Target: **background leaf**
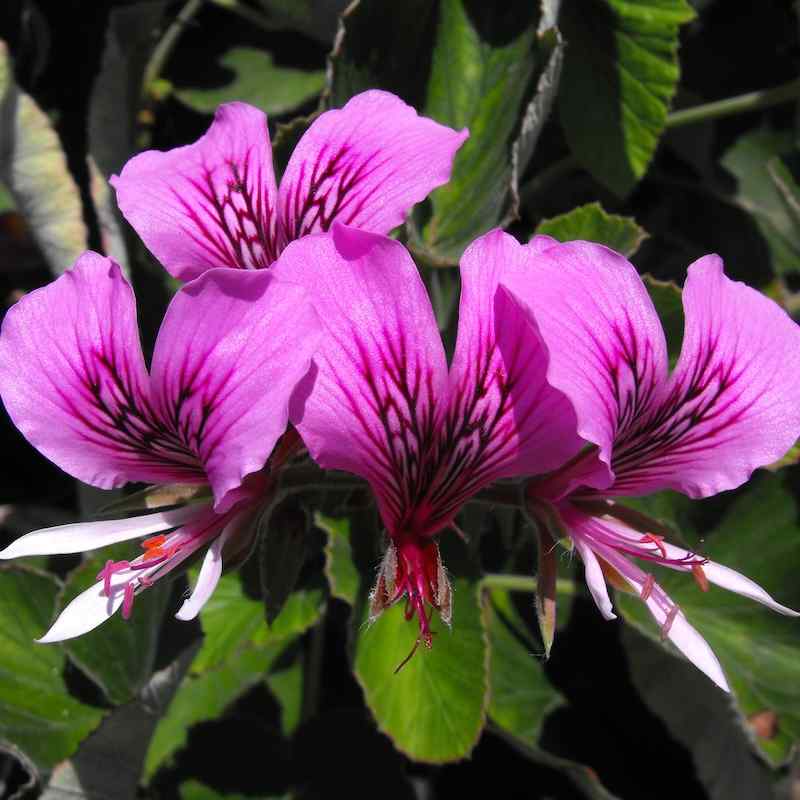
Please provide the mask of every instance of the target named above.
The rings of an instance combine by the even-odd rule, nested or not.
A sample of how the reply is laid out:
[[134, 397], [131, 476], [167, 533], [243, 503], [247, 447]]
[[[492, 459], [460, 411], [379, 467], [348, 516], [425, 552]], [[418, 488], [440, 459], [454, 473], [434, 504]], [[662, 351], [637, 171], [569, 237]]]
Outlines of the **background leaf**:
[[202, 113], [213, 113], [219, 104], [231, 101], [242, 101], [257, 106], [269, 115], [279, 115], [293, 110], [320, 93], [325, 83], [325, 74], [323, 70], [307, 71], [276, 66], [270, 53], [254, 48], [239, 47], [227, 51], [219, 61], [219, 65], [231, 74], [230, 81], [216, 88], [193, 87], [175, 87], [175, 96], [186, 105]]
[[627, 256], [634, 254], [647, 236], [646, 231], [637, 224], [633, 218], [606, 213], [599, 202], [595, 202], [576, 208], [569, 212], [550, 219], [542, 220], [537, 227], [535, 233], [549, 235], [561, 242], [580, 239], [601, 243]]
[[33, 641], [49, 629], [60, 584], [51, 576], [22, 568], [2, 566], [0, 570], [0, 738], [9, 740], [18, 746], [41, 768], [48, 769], [73, 753], [82, 739], [96, 727], [102, 718], [102, 711], [83, 704], [70, 695], [62, 675], [65, 663], [64, 651], [58, 645], [38, 645]]
[[24, 218], [35, 240], [55, 275], [65, 271], [87, 247], [87, 232], [78, 188], [68, 169], [66, 158], [59, 139], [48, 118], [31, 97], [19, 89], [14, 80], [12, 63], [5, 43], [0, 39], [0, 178], [12, 195], [17, 209]]
[[564, 6], [561, 21], [563, 33], [568, 45], [558, 102], [561, 121], [571, 151], [594, 177], [621, 197], [626, 196], [647, 170], [665, 125], [669, 104], [675, 92], [679, 76], [677, 55], [679, 27], [694, 17], [694, 12], [686, 0], [569, 0]]

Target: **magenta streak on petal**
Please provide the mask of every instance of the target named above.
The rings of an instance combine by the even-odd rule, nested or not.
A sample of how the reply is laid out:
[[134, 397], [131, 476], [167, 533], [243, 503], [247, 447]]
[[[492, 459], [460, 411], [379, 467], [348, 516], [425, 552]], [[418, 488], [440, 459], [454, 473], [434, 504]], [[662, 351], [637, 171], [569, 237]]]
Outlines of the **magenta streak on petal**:
[[[353, 190], [392, 159], [387, 155], [381, 161], [377, 152], [360, 158], [350, 155], [353, 145], [345, 142], [334, 155], [328, 156], [328, 143], [322, 147], [315, 161], [307, 188], [305, 188], [306, 163], [301, 164], [299, 173], [282, 213], [284, 244], [314, 231], [327, 231], [335, 220], [349, 225], [380, 189], [382, 184], [375, 184], [369, 191], [357, 193]], [[392, 178], [389, 173], [385, 179]]]
[[[210, 259], [222, 266], [245, 268], [266, 268], [277, 258], [278, 250], [275, 233], [276, 223], [260, 165], [255, 176], [250, 175], [250, 149], [240, 165], [230, 161], [224, 162], [231, 175], [227, 182], [227, 191], [221, 195], [217, 193], [212, 172], [208, 167], [203, 167], [202, 178], [184, 176], [204, 202], [198, 204], [185, 199], [177, 188], [172, 190], [176, 199], [182, 206], [192, 224], [183, 226], [184, 232], [196, 243], [206, 251]], [[255, 187], [255, 197], [250, 190], [250, 186]]]
[[[610, 353], [603, 338], [598, 336], [590, 327], [585, 326], [585, 334], [594, 344], [593, 352], [598, 358], [593, 377], [604, 381], [606, 385], [597, 387], [597, 396], [605, 404], [605, 413], [612, 429], [616, 428], [616, 442], [627, 435], [655, 403], [659, 386], [659, 367], [650, 341], [646, 339], [644, 352], [640, 352], [640, 340], [636, 333], [635, 326], [624, 309], [625, 321], [624, 327], [615, 321], [610, 321], [608, 331], [615, 338]], [[586, 372], [594, 372], [590, 364]]]
[[[381, 360], [381, 373], [377, 376], [370, 365], [368, 348], [360, 341], [355, 341], [359, 356], [356, 362], [368, 392], [355, 395], [350, 387], [342, 383], [340, 387], [364, 433], [367, 453], [373, 469], [371, 479], [389, 519], [384, 519], [391, 531], [412, 530], [418, 535], [432, 535], [448, 524], [463, 503], [502, 470], [503, 461], [516, 454], [516, 432], [510, 399], [515, 383], [492, 358], [496, 350], [487, 338], [476, 361], [474, 375], [465, 375], [445, 415], [437, 414], [433, 388], [433, 373], [417, 362], [411, 371], [405, 337], [383, 332], [376, 344]], [[501, 400], [494, 406], [487, 406], [481, 402], [495, 383]], [[373, 416], [380, 421], [383, 430], [377, 431], [369, 425]], [[520, 374], [513, 362], [509, 365], [511, 374]], [[412, 371], [415, 377], [412, 385], [406, 381]]]
[[[624, 494], [634, 491], [643, 479], [648, 480], [691, 461], [694, 455], [705, 450], [708, 441], [713, 439], [717, 443], [727, 441], [724, 436], [726, 430], [731, 428], [731, 435], [735, 434], [733, 426], [749, 411], [756, 398], [745, 404], [740, 403], [736, 387], [738, 381], [747, 371], [749, 364], [714, 362], [714, 353], [720, 335], [709, 332], [706, 337], [705, 344], [686, 380], [675, 383], [665, 399], [616, 439], [612, 466], [616, 475], [614, 486], [605, 494]], [[732, 413], [727, 413], [731, 407], [736, 410]]]
[[83, 342], [77, 342], [81, 365], [74, 364], [55, 339], [51, 345], [59, 351], [65, 364], [69, 364], [76, 380], [67, 387], [52, 381], [53, 390], [60, 398], [64, 406], [86, 429], [77, 429], [80, 436], [94, 445], [108, 449], [117, 458], [127, 453], [135, 464], [146, 463], [154, 475], [161, 474], [165, 479], [195, 482], [204, 481], [204, 473], [195, 455], [156, 414], [148, 398], [138, 392], [126, 354], [119, 363], [111, 342], [104, 342], [98, 347], [86, 348]]

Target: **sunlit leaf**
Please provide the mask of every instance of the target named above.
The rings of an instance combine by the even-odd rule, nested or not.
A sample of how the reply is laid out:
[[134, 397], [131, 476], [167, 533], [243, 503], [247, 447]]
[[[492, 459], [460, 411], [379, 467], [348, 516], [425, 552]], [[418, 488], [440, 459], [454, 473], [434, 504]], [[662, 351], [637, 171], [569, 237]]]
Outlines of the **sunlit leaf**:
[[633, 218], [606, 213], [599, 203], [595, 202], [575, 208], [569, 212], [550, 219], [542, 220], [537, 227], [535, 233], [549, 235], [561, 242], [576, 240], [586, 240], [601, 243], [627, 256], [636, 252], [647, 235], [646, 231], [637, 224]]
[[693, 18], [694, 12], [686, 0], [570, 0], [564, 4], [561, 21], [567, 49], [558, 101], [561, 120], [571, 150], [594, 177], [620, 196], [626, 196], [646, 171], [664, 128], [670, 102], [675, 92], [679, 76], [677, 53], [680, 26]]
[[476, 584], [462, 579], [453, 581], [454, 612], [452, 632], [435, 616], [431, 626], [436, 633], [430, 651], [421, 645], [415, 655], [395, 674], [396, 669], [411, 652], [419, 633], [416, 621], [405, 621], [402, 603], [387, 609], [370, 627], [360, 630], [356, 646], [355, 673], [379, 728], [390, 737], [396, 748], [415, 760], [438, 763], [456, 760], [469, 756], [483, 728], [487, 699], [487, 644], [482, 624]]
[[315, 524], [327, 534], [327, 542], [325, 546], [325, 571], [332, 595], [347, 602], [351, 605], [355, 605], [360, 582], [360, 576], [353, 562], [350, 538], [350, 520], [346, 518], [333, 518], [317, 513], [315, 517]]

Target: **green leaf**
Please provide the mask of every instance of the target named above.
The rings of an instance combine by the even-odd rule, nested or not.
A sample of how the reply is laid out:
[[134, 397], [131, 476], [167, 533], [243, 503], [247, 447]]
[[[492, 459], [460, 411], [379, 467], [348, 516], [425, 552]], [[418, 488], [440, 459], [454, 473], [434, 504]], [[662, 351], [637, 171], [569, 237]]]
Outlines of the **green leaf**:
[[[127, 702], [143, 687], [150, 677], [154, 664], [159, 631], [169, 593], [169, 586], [163, 582], [150, 588], [137, 597], [134, 612], [127, 622], [118, 613], [93, 631], [64, 643], [64, 647], [73, 662], [86, 674], [98, 684], [111, 702], [118, 705]], [[87, 560], [70, 574], [58, 598], [58, 609], [63, 609], [72, 599], [95, 583], [98, 574], [107, 560], [121, 560], [130, 556], [131, 547], [130, 543], [103, 549], [102, 553]]]
[[50, 768], [73, 753], [81, 742], [98, 724], [102, 717], [102, 711], [82, 704], [70, 695], [62, 677], [65, 661], [64, 651], [59, 646], [38, 644], [33, 640], [45, 633], [52, 621], [56, 596], [60, 588], [57, 580], [51, 576], [16, 567], [0, 567], [0, 738], [14, 743], [41, 768]]
[[490, 647], [490, 697], [489, 714], [492, 720], [503, 729], [534, 746], [538, 743], [541, 727], [545, 717], [564, 702], [562, 696], [549, 682], [542, 667], [541, 645], [535, 642], [516, 613], [508, 592], [495, 589], [488, 593], [486, 615]]
[[517, 215], [517, 181], [528, 163], [557, 89], [563, 47], [550, 14], [542, 16], [536, 4], [519, 0], [506, 4], [476, 3], [465, 0], [416, 0], [404, 3], [386, 3], [379, 0], [361, 0], [348, 8], [330, 60], [329, 105], [338, 106], [363, 89], [378, 87], [394, 92], [430, 117], [457, 130], [468, 126], [471, 135], [458, 152], [449, 183], [433, 192], [428, 205], [416, 208], [410, 227], [412, 248], [423, 262], [441, 267], [456, 263], [465, 247], [477, 236]]
[[300, 504], [296, 495], [290, 495], [263, 514], [259, 524], [259, 545], [258, 549], [261, 586], [267, 623], [272, 625], [295, 586], [306, 556], [306, 543], [310, 527], [309, 515]]
[[314, 519], [316, 526], [327, 534], [327, 541], [325, 547], [325, 571], [332, 595], [350, 604], [355, 605], [360, 583], [360, 576], [354, 564], [350, 539], [351, 531], [350, 520], [346, 518], [335, 518], [326, 516], [318, 512]]
[[266, 679], [267, 685], [281, 706], [281, 728], [284, 736], [291, 737], [299, 724], [301, 720], [303, 693], [304, 669], [302, 658], [297, 657], [291, 665], [283, 669], [277, 669], [269, 674]]
[[637, 224], [633, 218], [606, 213], [598, 201], [575, 208], [571, 211], [553, 218], [542, 220], [537, 227], [535, 233], [548, 235], [562, 242], [577, 240], [586, 240], [601, 243], [627, 256], [634, 254], [647, 236], [646, 231]]
[[[456, 263], [465, 247], [477, 236], [516, 215], [516, 180], [530, 155], [555, 93], [562, 46], [558, 35], [538, 36], [539, 13], [534, 3], [518, 2], [500, 5], [467, 3], [462, 0], [442, 0], [424, 113], [456, 129], [469, 128], [470, 135], [457, 154], [450, 181], [431, 195], [432, 217], [421, 227], [424, 246], [440, 258]], [[522, 163], [517, 164], [512, 178], [512, 154], [526, 110], [531, 114], [523, 127], [526, 139]], [[530, 102], [535, 80], [551, 64], [549, 79]]]
[[675, 364], [680, 354], [684, 332], [684, 316], [681, 290], [674, 282], [657, 280], [649, 275], [643, 275], [643, 281], [657, 312], [666, 336], [668, 355], [671, 367]]
[[320, 619], [325, 604], [322, 590], [297, 590], [290, 595], [282, 612], [270, 628], [264, 623], [263, 602], [245, 595], [238, 575], [230, 574], [223, 576], [200, 616], [205, 634], [205, 643], [192, 666], [192, 672], [203, 672], [222, 664], [233, 655], [248, 647], [259, 647], [290, 639], [308, 630]]
[[179, 690], [156, 730], [145, 764], [145, 774], [148, 778], [185, 743], [189, 726], [218, 716], [238, 697], [264, 678], [270, 667], [291, 641], [318, 621], [325, 601], [321, 590], [305, 590], [293, 592], [271, 629], [265, 625], [262, 600], [246, 596], [238, 575], [229, 574], [223, 576], [200, 616], [205, 636], [204, 642]]
[[[772, 739], [758, 739], [758, 746], [773, 763], [780, 763], [786, 758], [794, 741], [800, 738], [800, 640], [797, 621], [777, 614], [746, 598], [713, 586], [707, 594], [700, 591], [689, 575], [665, 569], [657, 577], [664, 589], [680, 606], [689, 620], [707, 640], [720, 660], [730, 683], [739, 709], [745, 717], [771, 710], [778, 716], [778, 729]], [[706, 536], [702, 555], [743, 573], [760, 584], [781, 602], [793, 608], [800, 608], [800, 585], [796, 579], [800, 565], [798, 501], [779, 475], [762, 473], [731, 507], [717, 527]], [[626, 617], [656, 640], [660, 635], [640, 599], [619, 593], [616, 604]], [[707, 692], [719, 691], [706, 681]], [[765, 512], [768, 508], [768, 524], [765, 528]], [[781, 476], [795, 472], [789, 468]]]
[[678, 82], [679, 70], [677, 55], [679, 27], [694, 18], [694, 12], [686, 0], [569, 0], [565, 5], [561, 19], [567, 50], [559, 95], [559, 113], [570, 149], [592, 175], [620, 197], [626, 196], [646, 171], [664, 129], [669, 106]]
[[738, 204], [752, 215], [769, 248], [775, 273], [782, 274], [797, 272], [800, 261], [800, 221], [796, 213], [796, 187], [785, 163], [778, 158], [793, 151], [793, 140], [790, 133], [763, 128], [748, 133], [738, 139], [721, 160], [722, 165], [737, 178], [738, 186], [735, 199]]
[[722, 692], [709, 690], [708, 679], [688, 661], [678, 661], [662, 647], [630, 626], [622, 626], [621, 639], [627, 656], [628, 670], [636, 690], [646, 706], [665, 724], [671, 736], [687, 749], [693, 760], [697, 777], [707, 791], [709, 800], [729, 800], [773, 797], [771, 771], [763, 761], [752, 757], [752, 746], [746, 729], [731, 711], [729, 697]]
[[493, 588], [486, 593], [484, 617], [489, 637], [490, 651], [490, 696], [489, 715], [493, 724], [492, 730], [500, 734], [531, 760], [557, 770], [567, 776], [585, 796], [599, 800], [610, 800], [610, 796], [585, 766], [553, 755], [541, 749], [538, 743], [545, 717], [564, 703], [563, 697], [549, 682], [542, 667], [540, 645], [536, 643], [514, 608], [509, 592]]
[[371, 626], [360, 631], [356, 646], [355, 673], [379, 728], [390, 737], [396, 748], [414, 760], [435, 763], [454, 761], [468, 756], [477, 742], [484, 724], [487, 695], [487, 644], [482, 624], [476, 585], [463, 579], [453, 581], [454, 603], [453, 631], [448, 630], [435, 616], [431, 626], [437, 631], [430, 651], [420, 646], [416, 654], [395, 674], [396, 669], [412, 650], [418, 635], [417, 621], [405, 621], [402, 603], [387, 609]]
[[247, 102], [261, 109], [267, 114], [278, 115], [290, 112], [320, 93], [325, 85], [325, 71], [307, 71], [275, 66], [271, 54], [262, 50], [246, 47], [237, 47], [226, 52], [217, 63], [230, 75], [230, 80], [223, 85], [214, 88], [196, 87], [176, 88], [174, 94], [181, 102], [199, 112], [213, 113], [220, 104], [235, 100]]
[[30, 96], [21, 91], [14, 81], [12, 64], [5, 41], [0, 40], [0, 181], [11, 193], [17, 210], [24, 218], [35, 240], [53, 272], [59, 274], [69, 268], [80, 254], [87, 249], [87, 236], [79, 190], [69, 170], [60, 141], [47, 116]]

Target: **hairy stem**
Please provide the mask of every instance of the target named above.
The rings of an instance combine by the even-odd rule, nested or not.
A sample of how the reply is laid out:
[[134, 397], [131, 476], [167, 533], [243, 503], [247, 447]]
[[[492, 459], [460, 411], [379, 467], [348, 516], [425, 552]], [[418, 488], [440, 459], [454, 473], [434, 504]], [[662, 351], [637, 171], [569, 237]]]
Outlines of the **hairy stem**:
[[[483, 576], [480, 582], [482, 587], [490, 589], [494, 588], [526, 593], [535, 593], [537, 589], [537, 578], [524, 575], [490, 573]], [[577, 591], [575, 583], [569, 579], [557, 579], [556, 584], [556, 594], [575, 595]]]

